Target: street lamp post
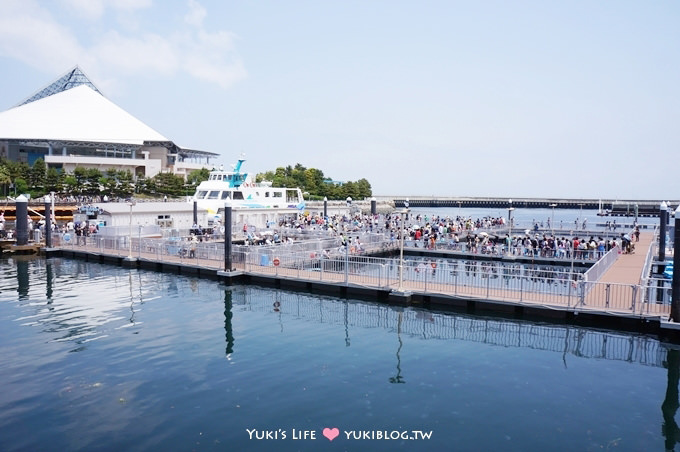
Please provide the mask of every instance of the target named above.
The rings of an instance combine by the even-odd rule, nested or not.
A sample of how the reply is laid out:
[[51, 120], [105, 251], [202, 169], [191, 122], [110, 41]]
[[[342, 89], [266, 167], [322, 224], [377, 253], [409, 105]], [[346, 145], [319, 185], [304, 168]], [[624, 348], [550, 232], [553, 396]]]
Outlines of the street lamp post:
[[46, 218], [45, 227], [45, 245], [47, 249], [51, 248], [52, 243], [51, 236], [52, 232], [51, 227], [51, 211], [52, 213], [51, 206], [52, 198], [48, 195], [44, 196], [45, 208], [45, 220]]
[[404, 262], [403, 258], [404, 242], [404, 236], [405, 230], [404, 226], [406, 216], [408, 212], [409, 203], [407, 199], [404, 203], [405, 208], [400, 212], [401, 222], [400, 247], [400, 252], [399, 275], [399, 280], [398, 291], [401, 292], [403, 291], [403, 266]]
[[129, 251], [128, 260], [133, 260], [132, 251], [132, 211], [134, 205], [135, 207], [136, 203], [137, 202], [133, 199], [127, 202], [127, 203], [130, 208], [129, 221]]
[[554, 236], [554, 210], [557, 205], [556, 203], [554, 203], [550, 204], [550, 207], [552, 207], [551, 227], [552, 231], [552, 235]]

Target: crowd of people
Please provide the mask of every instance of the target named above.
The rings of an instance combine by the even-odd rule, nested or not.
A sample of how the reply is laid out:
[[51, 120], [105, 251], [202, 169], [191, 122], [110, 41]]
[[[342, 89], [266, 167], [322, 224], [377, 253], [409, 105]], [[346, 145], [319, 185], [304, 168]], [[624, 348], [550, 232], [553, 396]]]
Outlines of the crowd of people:
[[[632, 252], [640, 233], [638, 225], [628, 234], [621, 232], [620, 236], [594, 235], [584, 237], [555, 234], [540, 228], [539, 223], [534, 221], [533, 227], [521, 234], [509, 233], [506, 218], [490, 216], [476, 218], [461, 216], [446, 216], [422, 214], [404, 214], [400, 212], [373, 215], [359, 212], [325, 217], [321, 215], [306, 215], [282, 220], [277, 224], [268, 224], [266, 229], [262, 230], [243, 224], [243, 235], [247, 245], [272, 245], [294, 241], [306, 233], [317, 232], [337, 238], [339, 250], [349, 247], [352, 253], [360, 254], [365, 251], [365, 245], [360, 237], [368, 235], [379, 236], [393, 242], [403, 239], [408, 246], [422, 247], [426, 249], [442, 249], [455, 250], [469, 253], [527, 255], [550, 258], [583, 259], [599, 258], [614, 247], [619, 247], [624, 252]], [[98, 225], [94, 222], [80, 222], [68, 221], [59, 226], [54, 220], [50, 224], [50, 230], [73, 236], [77, 245], [85, 244], [86, 237], [98, 233]], [[224, 230], [205, 228], [195, 224], [190, 231], [190, 239], [200, 242], [221, 237]], [[29, 215], [28, 224], [32, 237], [44, 236], [46, 222], [42, 219], [35, 224]], [[12, 238], [16, 233], [12, 230], [7, 230], [3, 211], [0, 215], [0, 238]], [[614, 231], [621, 225], [607, 221], [604, 231]]]
[[[407, 246], [421, 247], [427, 249], [447, 249], [479, 254], [505, 254], [568, 259], [597, 259], [616, 246], [624, 253], [633, 252], [635, 241], [639, 240], [640, 228], [636, 225], [630, 233], [610, 234], [619, 227], [615, 221], [606, 223], [601, 235], [592, 233], [587, 236], [556, 234], [543, 228], [538, 222], [533, 221], [533, 227], [519, 234], [507, 232], [507, 220], [503, 217], [485, 217], [474, 219], [470, 217], [458, 216], [453, 217], [421, 214], [402, 215], [398, 212], [385, 215], [373, 215], [357, 213], [353, 215], [335, 215], [325, 218], [319, 215], [302, 217], [294, 221], [285, 221], [278, 224], [278, 228], [302, 231], [327, 230], [333, 235], [337, 236], [341, 247], [350, 246], [353, 252], [361, 252], [362, 248], [357, 234], [366, 233], [381, 234], [393, 241], [401, 239], [402, 229]], [[584, 219], [583, 228], [587, 226]], [[577, 226], [581, 225], [577, 219]]]

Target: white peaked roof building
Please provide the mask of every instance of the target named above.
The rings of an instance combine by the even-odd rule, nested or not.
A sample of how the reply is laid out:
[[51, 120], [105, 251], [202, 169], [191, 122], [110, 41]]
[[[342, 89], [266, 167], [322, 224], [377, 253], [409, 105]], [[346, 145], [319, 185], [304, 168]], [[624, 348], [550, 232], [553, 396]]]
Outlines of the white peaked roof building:
[[166, 142], [171, 141], [86, 85], [76, 87], [27, 104], [22, 105], [0, 113], [0, 136], [6, 139], [32, 141], [43, 139], [54, 142], [64, 142], [75, 141], [107, 144], [111, 143], [135, 145], [143, 145], [146, 141]]
[[71, 172], [78, 166], [89, 168], [129, 170], [135, 176], [151, 177], [161, 172], [170, 172], [186, 176], [192, 169], [211, 168], [210, 160], [219, 154], [180, 148], [168, 139], [103, 96], [79, 68], [76, 67], [17, 106], [0, 113], [0, 156], [15, 161], [23, 161], [31, 164], [42, 157], [48, 166]]

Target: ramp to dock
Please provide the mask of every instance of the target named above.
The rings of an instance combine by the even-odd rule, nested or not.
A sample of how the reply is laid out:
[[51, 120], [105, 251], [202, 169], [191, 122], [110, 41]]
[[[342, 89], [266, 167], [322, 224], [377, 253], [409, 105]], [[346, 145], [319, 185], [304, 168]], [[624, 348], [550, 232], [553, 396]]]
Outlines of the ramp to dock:
[[645, 266], [645, 260], [649, 249], [652, 245], [654, 233], [650, 231], [640, 232], [639, 241], [635, 242], [635, 251], [631, 254], [620, 254], [618, 258], [597, 282], [604, 283], [633, 284], [639, 284], [641, 280], [643, 270]]

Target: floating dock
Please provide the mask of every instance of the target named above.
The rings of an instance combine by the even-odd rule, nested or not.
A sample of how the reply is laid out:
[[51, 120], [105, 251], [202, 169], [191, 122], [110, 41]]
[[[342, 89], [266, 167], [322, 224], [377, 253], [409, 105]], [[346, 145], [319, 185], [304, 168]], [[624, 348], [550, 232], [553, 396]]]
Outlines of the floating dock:
[[190, 275], [223, 281], [229, 284], [240, 283], [254, 283], [310, 292], [352, 297], [396, 305], [433, 307], [480, 314], [509, 316], [515, 318], [542, 319], [552, 321], [638, 332], [657, 334], [671, 340], [680, 340], [680, 331], [667, 322], [671, 305], [664, 303], [642, 302], [640, 295], [645, 288], [640, 286], [640, 276], [654, 236], [653, 232], [642, 232], [634, 254], [622, 254], [597, 282], [573, 283], [573, 287], [563, 286], [563, 294], [532, 292], [528, 289], [469, 286], [462, 285], [452, 286], [411, 280], [400, 283], [394, 279], [380, 277], [371, 279], [351, 271], [343, 272], [325, 271], [323, 267], [310, 267], [278, 265], [279, 259], [258, 264], [241, 260], [234, 261], [231, 271], [225, 271], [225, 262], [219, 256], [187, 258], [174, 255], [162, 255], [158, 250], [138, 249], [129, 254], [125, 249], [108, 250], [100, 246], [68, 244], [46, 251], [47, 256], [61, 256], [148, 270]]

